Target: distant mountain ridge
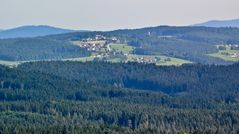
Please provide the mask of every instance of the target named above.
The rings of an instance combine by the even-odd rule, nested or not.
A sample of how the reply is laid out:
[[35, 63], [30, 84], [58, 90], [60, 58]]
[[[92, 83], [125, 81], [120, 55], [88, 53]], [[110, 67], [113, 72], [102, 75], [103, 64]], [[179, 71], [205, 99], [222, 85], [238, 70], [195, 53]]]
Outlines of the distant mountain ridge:
[[199, 26], [214, 27], [238, 27], [239, 29], [239, 19], [236, 19], [232, 20], [213, 20], [206, 22], [193, 25], [194, 26]]
[[32, 25], [28, 26], [23, 26], [11, 29], [0, 31], [0, 39], [12, 38], [16, 38], [33, 37], [44, 36], [49, 35], [60, 34], [74, 32], [75, 30], [64, 29], [50, 26], [45, 25], [33, 26], [35, 25]]

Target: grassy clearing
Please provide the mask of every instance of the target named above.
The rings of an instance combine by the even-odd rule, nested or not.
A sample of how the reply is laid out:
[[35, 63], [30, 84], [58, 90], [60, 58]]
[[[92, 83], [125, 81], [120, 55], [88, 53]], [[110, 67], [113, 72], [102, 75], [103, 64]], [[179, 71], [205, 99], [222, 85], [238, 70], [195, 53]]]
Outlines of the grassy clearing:
[[118, 52], [121, 52], [125, 54], [128, 54], [132, 52], [134, 48], [133, 47], [126, 44], [116, 44], [112, 43], [111, 45], [110, 43], [110, 48]]
[[[177, 65], [178, 66], [184, 64], [189, 64], [193, 62], [189, 61], [177, 58], [163, 56], [159, 56], [164, 60], [156, 63], [158, 65], [164, 65], [168, 66], [173, 65]], [[172, 59], [169, 61], [165, 61], [167, 62], [163, 61], [168, 58]]]
[[93, 61], [94, 59], [94, 57], [92, 56], [87, 57], [73, 58], [63, 59], [63, 61], [77, 61], [82, 62]]
[[230, 56], [236, 53], [239, 53], [239, 50], [221, 50], [217, 53], [208, 54], [208, 55], [213, 57], [220, 58], [227, 61], [239, 61], [239, 57], [234, 57]]
[[107, 61], [107, 62], [116, 63], [122, 62], [122, 59], [118, 58], [113, 58], [108, 60]]
[[[157, 56], [145, 55], [141, 55], [129, 54], [127, 57], [127, 61], [133, 62], [137, 62], [134, 60], [138, 59], [142, 59], [142, 58], [144, 59], [144, 63], [150, 63], [149, 59], [150, 60], [153, 60], [157, 59], [156, 63], [155, 61], [153, 62], [155, 63], [157, 64], [155, 65], [163, 66], [167, 66], [174, 65], [179, 66], [183, 64], [188, 64], [192, 63], [192, 62], [185, 60], [177, 58], [170, 57], [158, 55]], [[92, 56], [88, 57], [74, 58], [69, 59], [65, 59], [62, 61], [77, 61], [82, 62], [93, 61], [94, 59], [94, 57]], [[114, 63], [124, 62], [126, 61], [120, 58], [109, 58], [111, 59], [107, 59], [106, 61]], [[102, 56], [101, 58], [98, 59], [102, 60]]]
[[14, 67], [22, 63], [23, 63], [25, 62], [15, 61], [6, 61], [0, 60], [0, 65], [6, 65], [4, 66]]
[[[132, 62], [154, 63], [157, 65], [164, 65], [168, 66], [173, 65], [181, 65], [187, 63], [192, 63], [189, 61], [177, 58], [170, 57], [159, 55], [161, 54], [153, 55], [138, 55], [132, 54], [132, 52], [134, 49], [134, 47], [126, 44], [120, 44], [112, 43], [108, 46], [110, 47], [112, 51], [122, 53], [122, 55], [113, 55], [103, 56], [102, 53], [106, 53], [106, 48], [102, 48], [98, 51], [100, 52], [92, 53], [92, 55], [88, 57], [70, 58], [62, 59], [62, 61], [77, 61], [82, 62], [93, 61], [96, 57], [100, 60], [102, 60], [114, 63], [131, 61]], [[3, 64], [9, 66], [16, 66], [21, 63], [25, 63], [23, 62], [16, 62], [0, 61], [0, 64]], [[73, 43], [80, 45], [80, 43], [82, 43], [83, 42], [77, 41]], [[99, 42], [89, 42], [92, 43], [105, 43], [101, 41]]]

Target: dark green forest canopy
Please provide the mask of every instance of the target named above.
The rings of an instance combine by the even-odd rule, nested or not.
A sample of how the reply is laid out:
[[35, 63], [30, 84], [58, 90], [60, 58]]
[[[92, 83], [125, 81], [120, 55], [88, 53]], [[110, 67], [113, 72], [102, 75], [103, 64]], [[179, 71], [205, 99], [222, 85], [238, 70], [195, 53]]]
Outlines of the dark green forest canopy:
[[24, 61], [45, 60], [49, 60], [47, 59], [54, 60], [58, 60], [66, 58], [71, 58], [88, 56], [89, 52], [85, 49], [77, 47], [70, 43], [65, 41], [59, 41], [47, 39], [39, 38], [20, 38], [16, 39], [6, 39], [0, 40], [0, 60], [13, 61]]
[[[31, 71], [35, 71], [50, 74], [67, 79], [72, 80], [70, 79], [92, 82], [97, 83], [101, 83], [113, 85], [118, 87], [138, 89], [146, 90], [157, 91], [173, 95], [184, 93], [189, 96], [193, 94], [200, 98], [202, 96], [205, 98], [212, 98], [223, 99], [229, 98], [231, 99], [237, 96], [237, 93], [235, 89], [238, 89], [238, 82], [239, 72], [238, 63], [228, 66], [203, 65], [197, 64], [177, 66], [169, 66], [167, 67], [157, 66], [153, 64], [147, 64], [127, 63], [129, 64], [115, 63], [113, 64], [105, 62], [88, 62], [84, 63], [76, 62], [65, 62], [58, 61], [54, 62], [46, 62], [28, 63], [20, 65], [18, 68], [25, 70]], [[226, 89], [227, 93], [224, 93]]]
[[58, 133], [71, 133], [75, 132], [84, 133], [162, 133], [190, 132], [219, 133], [237, 133], [239, 129], [239, 85], [238, 81], [239, 73], [239, 63], [227, 66], [203, 65], [198, 64], [178, 66], [160, 67], [153, 64], [123, 63], [89, 62], [84, 63], [74, 62], [39, 62], [25, 63], [15, 68], [10, 68], [0, 65], [0, 133], [29, 133], [33, 132]]

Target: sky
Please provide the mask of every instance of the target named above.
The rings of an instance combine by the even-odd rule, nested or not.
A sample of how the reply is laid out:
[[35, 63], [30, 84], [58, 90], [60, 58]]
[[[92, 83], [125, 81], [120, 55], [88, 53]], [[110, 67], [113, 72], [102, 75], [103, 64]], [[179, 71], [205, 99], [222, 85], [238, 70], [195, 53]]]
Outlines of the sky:
[[26, 25], [48, 25], [70, 29], [85, 30], [101, 30], [103, 31], [116, 29], [135, 28], [164, 25], [184, 26], [207, 21], [210, 20], [216, 20], [239, 19], [239, 0], [0, 0], [0, 29], [6, 29]]

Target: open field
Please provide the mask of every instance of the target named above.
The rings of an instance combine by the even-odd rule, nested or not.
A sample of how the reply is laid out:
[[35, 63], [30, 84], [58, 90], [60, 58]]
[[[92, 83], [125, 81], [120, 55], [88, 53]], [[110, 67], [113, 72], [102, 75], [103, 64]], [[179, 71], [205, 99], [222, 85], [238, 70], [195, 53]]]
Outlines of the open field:
[[[74, 58], [65, 59], [62, 61], [76, 61], [83, 62], [92, 61], [97, 57], [90, 56], [88, 57]], [[109, 59], [105, 60], [105, 61], [115, 63], [123, 61], [119, 58], [113, 58]], [[102, 60], [103, 57], [98, 58], [101, 60]]]
[[[150, 63], [150, 60], [158, 60], [153, 62], [157, 64], [156, 65], [164, 66], [177, 65], [177, 66], [179, 65], [192, 63], [192, 62], [185, 60], [177, 58], [170, 57], [157, 55], [158, 56], [150, 55], [138, 55], [130, 54], [127, 56], [127, 62], [135, 62]], [[64, 61], [77, 61], [81, 62], [92, 61], [94, 60], [94, 57], [92, 56], [88, 57], [74, 58], [67, 59], [64, 59]], [[106, 61], [114, 63], [121, 62], [126, 62], [126, 61], [122, 61], [122, 59], [118, 58], [114, 58], [110, 59], [107, 59]], [[140, 61], [135, 61], [137, 60], [142, 60]], [[103, 59], [101, 58], [100, 58], [101, 60]]]
[[[97, 59], [105, 61], [114, 63], [121, 62], [131, 62], [150, 63], [154, 63], [157, 65], [167, 65], [165, 66], [174, 65], [181, 65], [187, 63], [192, 63], [189, 61], [181, 59], [165, 56], [159, 55], [161, 54], [153, 55], [140, 55], [132, 54], [132, 52], [134, 49], [134, 47], [126, 44], [120, 44], [112, 43], [107, 46], [107, 48], [103, 47], [94, 52], [91, 53], [91, 56], [86, 57], [72, 58], [66, 58], [61, 60], [66, 61], [76, 61], [83, 62], [92, 61], [97, 58]], [[5, 61], [0, 61], [0, 65], [1, 64], [13, 67], [25, 62], [30, 62], [28, 61], [17, 62]], [[121, 54], [116, 54], [108, 53], [106, 49], [109, 48], [108, 50]], [[101, 41], [96, 41], [94, 42], [90, 42], [93, 43], [105, 43]], [[83, 42], [76, 42], [74, 43], [79, 45]]]
[[113, 59], [108, 59], [107, 62], [116, 63], [122, 62], [122, 59], [120, 58], [111, 58]]
[[[177, 65], [188, 64], [192, 63], [192, 62], [185, 60], [177, 58], [170, 57], [164, 56], [158, 56], [163, 59], [159, 61], [161, 62], [158, 62], [155, 64], [160, 65], [165, 65], [166, 66], [175, 65], [179, 66]], [[170, 61], [165, 60], [167, 59], [170, 58]]]
[[116, 50], [114, 51], [125, 53], [123, 54], [128, 54], [132, 52], [134, 48], [133, 47], [126, 44], [112, 44], [114, 43], [110, 44], [111, 49]]
[[92, 56], [87, 57], [73, 58], [63, 59], [63, 61], [77, 61], [82, 62], [93, 61], [94, 59], [94, 57]]
[[25, 62], [12, 61], [6, 61], [0, 60], [0, 65], [5, 65], [11, 67], [17, 66], [18, 65], [22, 63], [23, 63]]
[[218, 53], [208, 54], [210, 56], [220, 58], [227, 61], [239, 61], [239, 57], [234, 57], [231, 55], [238, 54], [239, 54], [239, 50], [220, 50]]

